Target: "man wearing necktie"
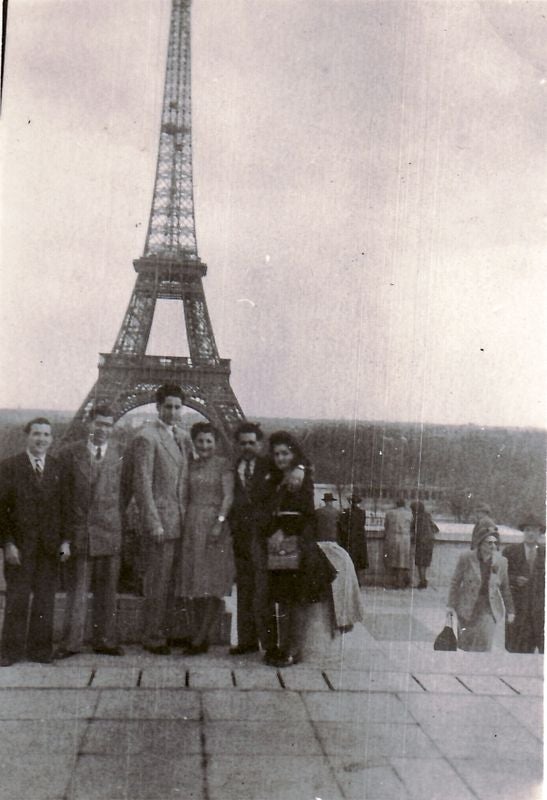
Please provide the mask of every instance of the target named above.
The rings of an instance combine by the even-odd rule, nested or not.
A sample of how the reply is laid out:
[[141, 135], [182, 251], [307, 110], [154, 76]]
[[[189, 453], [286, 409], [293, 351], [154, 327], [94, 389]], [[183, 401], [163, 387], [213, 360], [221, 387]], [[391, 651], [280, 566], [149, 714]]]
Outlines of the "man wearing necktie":
[[139, 511], [145, 569], [143, 588], [145, 596], [143, 646], [148, 652], [159, 655], [171, 653], [168, 643], [173, 633], [174, 577], [179, 551], [188, 492], [188, 461], [192, 448], [188, 435], [178, 427], [184, 407], [184, 394], [181, 387], [175, 384], [167, 384], [159, 387], [156, 393], [157, 420], [147, 424], [138, 432], [133, 445], [133, 481], [134, 495]]
[[540, 538], [546, 531], [542, 520], [529, 513], [518, 528], [523, 532], [523, 543], [510, 545], [504, 549], [503, 554], [508, 562], [508, 572], [511, 591], [515, 608], [515, 620], [506, 624], [506, 649], [511, 652], [532, 653], [537, 649], [542, 654], [544, 650], [544, 622], [545, 566], [545, 545], [540, 543]]
[[60, 456], [62, 476], [63, 519], [65, 529], [73, 544], [73, 557], [69, 565], [67, 594], [62, 641], [56, 657], [66, 658], [82, 651], [85, 637], [87, 598], [89, 591], [93, 589], [92, 645], [95, 652], [115, 656], [124, 655], [118, 643], [117, 626], [117, 588], [120, 569], [122, 522], [126, 494], [122, 489], [123, 453], [118, 443], [111, 438], [114, 422], [113, 411], [107, 406], [101, 403], [91, 410], [88, 419], [88, 438], [65, 447]]
[[43, 663], [51, 663], [54, 607], [58, 575], [59, 557], [63, 562], [70, 557], [70, 543], [62, 537], [60, 470], [57, 461], [46, 454], [53, 440], [50, 421], [43, 417], [39, 417], [30, 421], [24, 429], [27, 437], [27, 450], [0, 463], [0, 527], [5, 560], [6, 598], [0, 662], [3, 667], [25, 659]]

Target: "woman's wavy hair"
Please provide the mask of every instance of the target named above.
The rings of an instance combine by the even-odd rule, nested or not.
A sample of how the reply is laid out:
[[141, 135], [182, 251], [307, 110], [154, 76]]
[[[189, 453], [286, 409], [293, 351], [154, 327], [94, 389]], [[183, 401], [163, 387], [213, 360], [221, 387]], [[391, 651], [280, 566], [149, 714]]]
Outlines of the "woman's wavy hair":
[[288, 432], [283, 430], [273, 432], [269, 438], [269, 446], [270, 454], [273, 456], [274, 447], [278, 445], [285, 445], [294, 454], [294, 464], [302, 464], [306, 467], [309, 463], [300, 445], [294, 436]]

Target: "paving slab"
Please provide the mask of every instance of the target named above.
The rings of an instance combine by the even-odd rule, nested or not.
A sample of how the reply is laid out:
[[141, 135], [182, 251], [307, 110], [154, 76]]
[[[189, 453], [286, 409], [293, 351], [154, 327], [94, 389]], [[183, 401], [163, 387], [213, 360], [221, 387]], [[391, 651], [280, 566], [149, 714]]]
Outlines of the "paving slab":
[[281, 756], [260, 756], [246, 755], [235, 759], [231, 756], [217, 756], [207, 764], [207, 783], [209, 800], [274, 800], [312, 800], [317, 797], [326, 800], [343, 800], [344, 797], [328, 765], [322, 756], [305, 756], [301, 757]]
[[392, 800], [406, 800], [407, 794], [404, 785], [391, 765], [383, 766], [368, 766], [362, 760], [345, 757], [330, 759], [338, 782], [341, 786], [346, 800]]
[[143, 688], [152, 688], [156, 689], [171, 688], [185, 688], [187, 668], [185, 664], [181, 662], [175, 664], [169, 664], [165, 666], [157, 666], [145, 667], [142, 671], [140, 686]]
[[101, 667], [96, 668], [91, 685], [92, 688], [136, 688], [139, 677], [142, 671], [138, 668], [129, 666], [125, 667]]
[[45, 758], [43, 754], [29, 753], [24, 753], [24, 758], [17, 760], [11, 759], [8, 765], [4, 760], [4, 755], [0, 756], [0, 800], [62, 800], [74, 766], [75, 756], [67, 753], [49, 754]]
[[460, 682], [457, 679], [455, 675], [435, 674], [413, 673], [414, 677], [427, 692], [436, 693], [460, 694], [468, 695], [471, 691]]
[[124, 754], [146, 753], [163, 755], [169, 757], [187, 754], [201, 754], [200, 722], [192, 720], [145, 719], [135, 720], [100, 720], [96, 719], [89, 722], [79, 749], [81, 753], [88, 754], [118, 756]]
[[513, 725], [496, 726], [492, 727], [486, 723], [469, 725], [464, 722], [456, 723], [447, 726], [442, 722], [432, 722], [422, 723], [422, 728], [441, 753], [448, 758], [476, 758], [478, 753], [485, 757], [492, 758], [497, 758], [501, 760], [526, 758], [535, 759], [540, 763], [542, 756], [542, 746], [539, 740], [528, 730], [517, 722]]
[[[408, 694], [403, 696], [406, 709], [411, 714], [413, 719], [426, 728], [434, 722], [449, 729], [460, 726], [472, 728], [488, 726], [492, 731], [496, 731], [512, 727], [514, 723], [495, 699], [486, 696], [472, 695], [468, 691], [464, 694], [450, 695], [449, 694], [435, 695], [429, 693], [417, 694]], [[504, 702], [513, 698], [498, 698]]]
[[2, 720], [0, 727], [0, 752], [5, 758], [14, 756], [18, 757], [23, 753], [31, 753], [42, 754], [45, 758], [49, 755], [77, 753], [88, 724], [88, 720], [46, 719], [20, 719], [16, 720]]
[[274, 668], [263, 666], [265, 667], [252, 667], [246, 668], [240, 667], [236, 667], [234, 671], [237, 688], [245, 690], [254, 689], [277, 690], [281, 690], [282, 688], [277, 672]]
[[326, 670], [326, 674], [330, 683], [335, 689], [349, 691], [414, 692], [423, 692], [424, 688], [417, 683], [409, 673], [388, 671], [343, 671]]
[[161, 800], [200, 800], [204, 798], [201, 764], [201, 755], [178, 755], [172, 759], [166, 758], [160, 754], [154, 755], [139, 753], [121, 757], [111, 756], [83, 755], [79, 757], [67, 796], [67, 800]]
[[200, 713], [200, 703], [198, 694], [186, 689], [182, 690], [166, 689], [159, 691], [152, 689], [126, 690], [107, 689], [99, 691], [99, 701], [93, 717], [100, 719], [199, 719]]
[[401, 756], [412, 758], [420, 758], [443, 757], [433, 742], [417, 724], [381, 723], [363, 721], [359, 723], [323, 722], [314, 722], [314, 728], [326, 755], [345, 756], [362, 761], [367, 765], [388, 765], [390, 757]]
[[63, 719], [92, 717], [99, 698], [99, 693], [90, 689], [71, 690], [51, 689], [4, 689], [0, 690], [0, 719], [37, 719], [52, 718]]
[[508, 722], [513, 718], [540, 740], [542, 740], [544, 727], [543, 720], [543, 704], [535, 698], [519, 696], [514, 697], [497, 697], [496, 701], [509, 715], [507, 718]]
[[542, 776], [542, 766], [535, 761], [529, 761], [525, 759], [511, 760], [489, 759], [482, 757], [474, 759], [453, 759], [452, 763], [455, 769], [470, 788], [479, 800], [541, 800], [543, 796]]
[[294, 667], [280, 670], [281, 679], [286, 689], [296, 691], [309, 691], [313, 690], [320, 691], [332, 691], [324, 678], [321, 671], [317, 670], [308, 669], [304, 667]]
[[53, 665], [23, 664], [0, 669], [0, 688], [16, 688], [20, 687], [31, 688], [84, 688], [88, 686], [93, 671], [87, 667], [80, 668], [76, 667], [61, 667]]
[[199, 689], [232, 689], [234, 686], [234, 681], [232, 675], [232, 670], [227, 668], [212, 668], [210, 665], [209, 668], [193, 669], [189, 670], [189, 687]]
[[284, 721], [288, 726], [294, 721], [307, 720], [306, 709], [300, 695], [287, 692], [268, 691], [228, 692], [220, 690], [203, 690], [203, 707], [205, 720], [239, 720], [243, 721], [262, 720]]
[[283, 755], [290, 756], [321, 755], [322, 751], [311, 722], [304, 720], [293, 720], [288, 724], [284, 722], [262, 721], [232, 721], [223, 721], [207, 722], [204, 729], [205, 751], [215, 758], [219, 755], [228, 756], [252, 755], [274, 756]]
[[338, 722], [378, 722], [403, 723], [415, 721], [408, 713], [403, 702], [395, 694], [381, 693], [359, 694], [352, 692], [313, 692], [303, 693], [302, 697], [311, 719], [315, 721]]
[[544, 680], [538, 677], [510, 675], [503, 675], [503, 680], [519, 693], [520, 695], [542, 697], [544, 689]]
[[400, 757], [391, 758], [391, 763], [406, 789], [409, 800], [462, 800], [475, 800], [476, 796], [458, 773], [445, 759], [435, 759]]
[[507, 696], [515, 696], [516, 692], [508, 684], [503, 682], [497, 675], [476, 675], [458, 674], [458, 679], [474, 694], [498, 695]]

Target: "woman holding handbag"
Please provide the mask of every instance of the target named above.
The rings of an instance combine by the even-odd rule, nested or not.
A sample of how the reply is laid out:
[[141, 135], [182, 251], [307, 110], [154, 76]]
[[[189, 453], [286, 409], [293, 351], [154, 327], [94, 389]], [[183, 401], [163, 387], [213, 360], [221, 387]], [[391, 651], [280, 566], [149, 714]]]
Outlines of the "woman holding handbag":
[[499, 535], [496, 525], [490, 524], [477, 538], [475, 548], [462, 554], [459, 559], [451, 581], [448, 602], [448, 613], [456, 611], [458, 623], [458, 645], [460, 649], [477, 652], [491, 651], [492, 647], [496, 623], [503, 620], [505, 612], [510, 623], [514, 618], [514, 610], [508, 577], [508, 561], [498, 553]]
[[[267, 654], [266, 663], [278, 667], [287, 667], [297, 663], [300, 659], [302, 604], [320, 599], [328, 588], [333, 577], [328, 562], [323, 562], [315, 541], [315, 523], [313, 493], [313, 486], [308, 463], [299, 445], [292, 435], [284, 431], [279, 431], [271, 435], [269, 442], [272, 467], [264, 483], [263, 509], [265, 513], [263, 534], [266, 539], [270, 598], [278, 607], [278, 617], [279, 645], [278, 650]], [[299, 488], [292, 488], [290, 478], [292, 472], [297, 465], [305, 466], [304, 478]]]

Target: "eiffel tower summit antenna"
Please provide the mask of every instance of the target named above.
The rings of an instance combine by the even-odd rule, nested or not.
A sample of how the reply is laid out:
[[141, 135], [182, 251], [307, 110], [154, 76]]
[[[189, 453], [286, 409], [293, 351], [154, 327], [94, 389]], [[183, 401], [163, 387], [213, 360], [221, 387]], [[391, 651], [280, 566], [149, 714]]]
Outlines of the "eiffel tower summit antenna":
[[[133, 262], [137, 275], [130, 301], [112, 352], [99, 354], [98, 379], [75, 416], [66, 434], [66, 438], [73, 438], [95, 402], [107, 402], [112, 408], [116, 419], [136, 407], [154, 402], [156, 389], [162, 384], [174, 382], [181, 385], [186, 395], [185, 405], [201, 413], [218, 427], [224, 438], [229, 438], [233, 427], [244, 416], [229, 381], [230, 361], [219, 357], [202, 283], [208, 267], [198, 257], [195, 227], [192, 162], [191, 92], [191, 0], [172, 0], [169, 37], [157, 165], [151, 210], [143, 256]], [[182, 301], [190, 357], [145, 355], [156, 305], [158, 299]]]

